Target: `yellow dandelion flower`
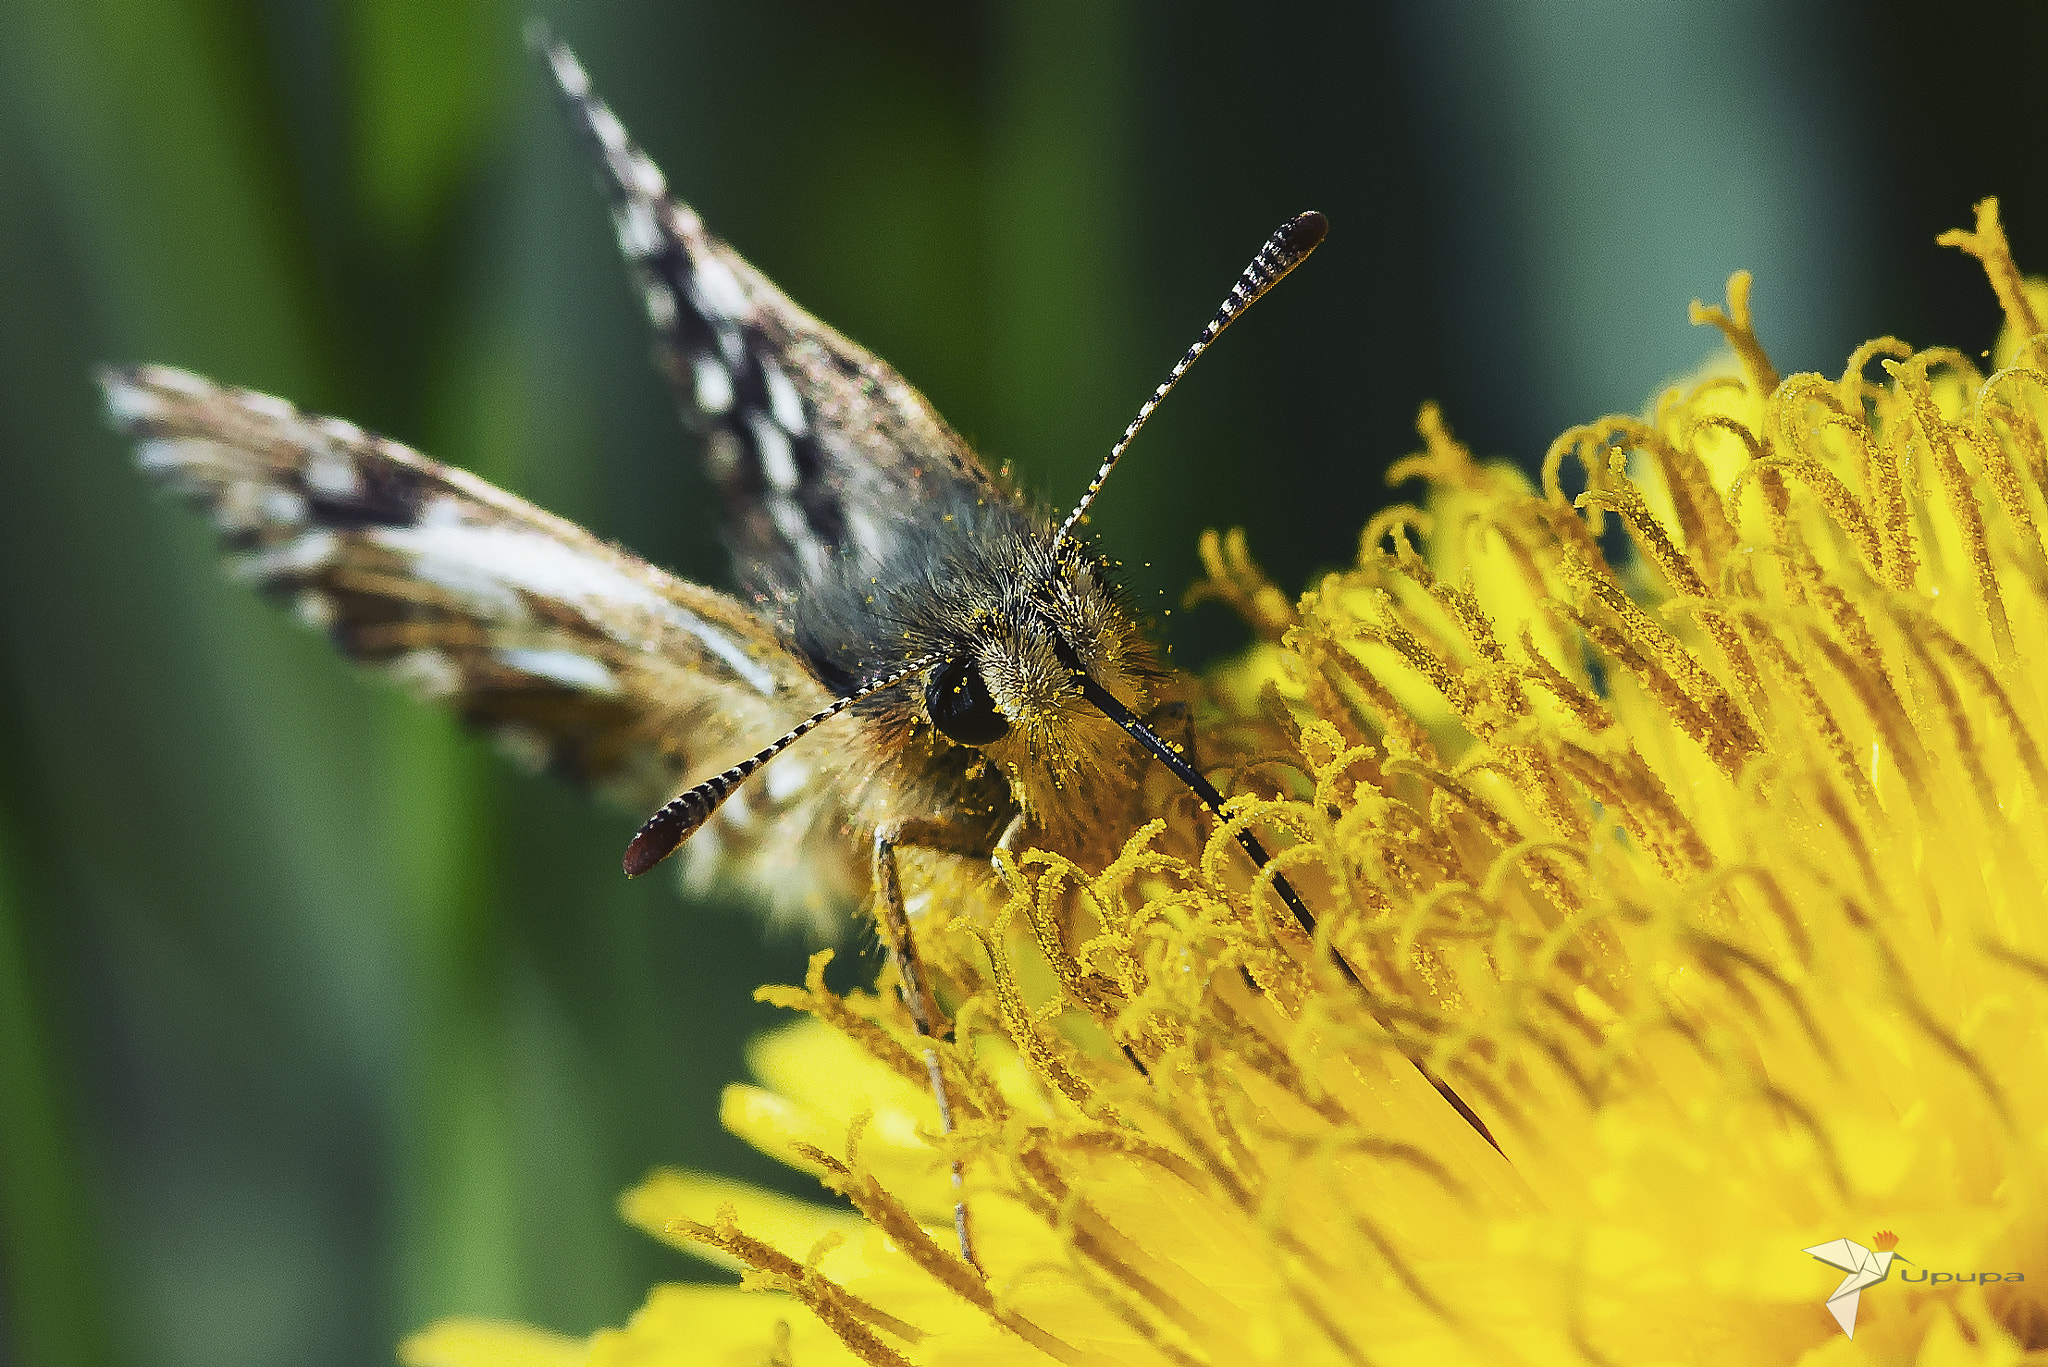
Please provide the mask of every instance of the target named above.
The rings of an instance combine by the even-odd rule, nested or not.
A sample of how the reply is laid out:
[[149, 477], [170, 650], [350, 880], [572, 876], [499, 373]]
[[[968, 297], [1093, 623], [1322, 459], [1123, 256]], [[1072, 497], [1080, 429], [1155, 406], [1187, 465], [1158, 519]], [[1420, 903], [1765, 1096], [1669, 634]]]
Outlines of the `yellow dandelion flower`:
[[[1206, 593], [1238, 606], [1261, 643], [1207, 682], [1200, 753], [1234, 784], [1233, 823], [1255, 823], [1321, 922], [1312, 944], [1218, 831], [1161, 787], [1157, 819], [1108, 850], [1031, 850], [999, 882], [961, 882], [919, 934], [959, 1025], [942, 1058], [959, 1124], [943, 1138], [903, 1013], [888, 996], [834, 996], [817, 961], [805, 988], [763, 991], [807, 1016], [756, 1046], [758, 1084], [728, 1091], [725, 1124], [842, 1199], [810, 1206], [693, 1175], [658, 1174], [624, 1200], [628, 1219], [742, 1274], [741, 1288], [660, 1287], [628, 1326], [578, 1341], [468, 1321], [429, 1328], [404, 1349], [418, 1367], [490, 1363], [1450, 1363], [2013, 1362], [2048, 1349], [2048, 544], [2048, 350], [2041, 288], [2020, 280], [1988, 200], [1974, 230], [1942, 239], [1983, 259], [2010, 323], [1987, 376], [1967, 354], [1871, 341], [1836, 376], [1778, 376], [1748, 322], [1746, 276], [1695, 318], [1724, 332], [1733, 360], [1664, 395], [1644, 417], [1611, 417], [1560, 436], [1534, 485], [1511, 466], [1477, 464], [1430, 408], [1396, 481], [1426, 480], [1427, 499], [1374, 516], [1353, 563], [1291, 603], [1257, 572], [1239, 535], [1205, 542]], [[951, 1160], [962, 1160], [980, 1267], [961, 1261], [951, 1236]], [[1853, 1289], [1821, 1252], [1876, 1243], [1886, 1276]], [[1601, 552], [1612, 519], [1635, 547], [1624, 564]], [[1491, 1132], [1469, 1123], [1429, 1081], [1439, 1078]]]

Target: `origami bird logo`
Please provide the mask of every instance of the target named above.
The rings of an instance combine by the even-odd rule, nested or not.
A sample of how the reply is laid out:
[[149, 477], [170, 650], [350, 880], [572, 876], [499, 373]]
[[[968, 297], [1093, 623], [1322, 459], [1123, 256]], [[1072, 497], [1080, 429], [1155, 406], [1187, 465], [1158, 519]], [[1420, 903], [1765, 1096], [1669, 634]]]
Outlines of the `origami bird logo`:
[[1848, 1336], [1853, 1339], [1860, 1292], [1887, 1279], [1892, 1262], [1902, 1256], [1893, 1252], [1898, 1242], [1896, 1234], [1886, 1230], [1874, 1236], [1875, 1251], [1845, 1238], [1806, 1248], [1805, 1252], [1847, 1274], [1826, 1301], [1826, 1305]]

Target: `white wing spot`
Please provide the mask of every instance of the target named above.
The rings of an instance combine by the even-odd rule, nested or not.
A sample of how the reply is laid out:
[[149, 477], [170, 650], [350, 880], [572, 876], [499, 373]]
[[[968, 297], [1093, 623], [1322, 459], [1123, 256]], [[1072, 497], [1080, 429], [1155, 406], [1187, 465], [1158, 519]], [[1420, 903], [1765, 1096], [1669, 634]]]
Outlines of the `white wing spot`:
[[217, 530], [231, 534], [253, 531], [266, 524], [264, 497], [271, 487], [247, 480], [237, 480], [221, 488], [212, 504], [212, 518]]
[[764, 696], [773, 696], [777, 690], [773, 676], [747, 655], [741, 647], [729, 637], [694, 614], [673, 605], [667, 605], [667, 613], [674, 624], [695, 638], [739, 677]]
[[115, 379], [104, 386], [104, 398], [109, 415], [118, 425], [132, 425], [158, 416], [166, 409], [163, 401], [146, 390]]
[[772, 520], [777, 529], [790, 544], [802, 550], [816, 550], [816, 544], [809, 527], [800, 510], [786, 498], [774, 498], [769, 500], [769, 509]]
[[242, 407], [261, 416], [287, 422], [297, 417], [297, 411], [291, 404], [277, 397], [251, 391], [239, 391], [236, 396]]
[[[746, 364], [746, 347], [740, 328], [731, 322], [722, 322], [716, 325], [716, 339], [720, 352], [729, 368], [736, 372]], [[700, 293], [692, 290], [692, 298], [700, 313], [704, 311]]]
[[578, 99], [587, 98], [589, 91], [589, 81], [586, 73], [575, 57], [564, 46], [556, 45], [551, 48], [550, 56], [557, 80], [565, 92]]
[[626, 136], [620, 121], [608, 108], [600, 104], [592, 104], [589, 109], [588, 122], [604, 147], [613, 154], [623, 150], [626, 142]]
[[204, 462], [213, 444], [203, 439], [195, 438], [160, 438], [139, 442], [137, 446], [137, 464], [145, 473], [160, 476]]
[[346, 446], [362, 445], [369, 441], [369, 435], [355, 424], [344, 419], [330, 417], [319, 420], [315, 425], [322, 434], [334, 442]]
[[362, 485], [355, 462], [342, 452], [329, 448], [313, 450], [309, 455], [301, 475], [306, 486], [316, 496], [339, 499], [352, 498], [360, 494]]
[[293, 613], [301, 623], [315, 630], [324, 632], [330, 630], [338, 618], [338, 610], [332, 596], [321, 590], [307, 587], [294, 596]]
[[713, 416], [723, 414], [729, 410], [734, 398], [734, 388], [731, 375], [717, 358], [708, 355], [699, 355], [693, 360], [696, 405], [702, 413]]
[[614, 219], [617, 236], [622, 250], [630, 257], [642, 257], [651, 255], [658, 249], [661, 240], [657, 223], [649, 206], [643, 200], [633, 200], [615, 212]]
[[[688, 205], [664, 200], [663, 208], [669, 222], [670, 231], [679, 238], [691, 241], [701, 249], [701, 244], [697, 240], [703, 235], [703, 227], [700, 217]], [[658, 197], [664, 191], [657, 189], [649, 192]], [[658, 180], [660, 173], [655, 169], [654, 173]], [[649, 169], [653, 170], [652, 164], [648, 163]]]
[[630, 184], [650, 199], [659, 200], [666, 192], [665, 177], [647, 156], [636, 153], [631, 155], [628, 165]]
[[807, 432], [807, 421], [803, 402], [794, 386], [780, 367], [765, 360], [762, 367], [770, 400], [771, 410], [777, 422], [793, 437], [802, 437]]
[[391, 675], [424, 699], [438, 700], [453, 696], [461, 687], [462, 675], [458, 666], [447, 654], [435, 648], [417, 648], [396, 656], [386, 666]]
[[674, 327], [677, 317], [677, 310], [673, 299], [666, 286], [649, 278], [643, 284], [643, 300], [650, 322], [658, 332], [667, 332]]
[[308, 514], [308, 506], [305, 499], [294, 491], [276, 486], [263, 486], [258, 503], [258, 515], [261, 521], [274, 526], [292, 527], [305, 524]]
[[528, 620], [526, 605], [517, 590], [523, 569], [545, 572], [540, 565], [521, 565], [521, 558], [530, 548], [537, 557], [564, 550], [555, 543], [508, 529], [479, 527], [458, 522], [430, 522], [424, 519], [415, 527], [379, 529], [369, 534], [371, 540], [409, 558], [413, 575], [462, 599], [475, 610], [505, 623]]
[[415, 520], [415, 528], [424, 529], [467, 526], [462, 502], [458, 499], [447, 495], [439, 495], [428, 501], [421, 509]]
[[711, 316], [738, 320], [750, 312], [748, 298], [737, 277], [722, 260], [707, 254], [696, 261], [692, 277], [692, 286], [701, 310]]
[[750, 424], [751, 433], [758, 447], [764, 474], [771, 487], [786, 493], [796, 490], [799, 482], [799, 473], [795, 464], [790, 439], [785, 432], [762, 417], [754, 416]]
[[[439, 505], [455, 503], [442, 498], [429, 504], [421, 523], [412, 527], [379, 529], [368, 533], [370, 541], [410, 558], [414, 576], [465, 598], [478, 610], [507, 623], [529, 619], [521, 593], [586, 606], [613, 605], [643, 612], [694, 638], [739, 677], [766, 697], [775, 694], [774, 678], [730, 637], [590, 551], [514, 527], [461, 524], [459, 504], [443, 512]], [[636, 646], [640, 638], [612, 632], [614, 640]]]
[[536, 677], [584, 691], [612, 695], [620, 692], [619, 681], [610, 669], [600, 662], [576, 651], [563, 649], [501, 648], [495, 652], [497, 659], [508, 667]]
[[231, 573], [246, 580], [260, 581], [306, 574], [326, 566], [339, 552], [341, 544], [335, 533], [316, 528], [278, 546], [239, 557], [230, 562]]
[[208, 381], [189, 372], [169, 367], [148, 366], [141, 373], [141, 379], [145, 385], [196, 398], [210, 398], [218, 392], [218, 388]]

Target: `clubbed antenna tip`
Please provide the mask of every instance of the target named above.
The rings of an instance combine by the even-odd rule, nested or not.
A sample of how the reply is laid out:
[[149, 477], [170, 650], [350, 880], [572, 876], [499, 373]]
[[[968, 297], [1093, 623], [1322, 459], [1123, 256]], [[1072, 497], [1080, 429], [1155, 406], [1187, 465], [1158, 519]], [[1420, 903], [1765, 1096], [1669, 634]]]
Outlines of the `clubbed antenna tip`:
[[1081, 499], [1059, 528], [1058, 537], [1062, 540], [1069, 538], [1137, 433], [1185, 373], [1230, 324], [1305, 259], [1323, 240], [1329, 227], [1326, 215], [1310, 210], [1292, 217], [1275, 230], [1239, 277], [1214, 318], [1203, 328], [1197, 339], [1140, 409], [1099, 469]]

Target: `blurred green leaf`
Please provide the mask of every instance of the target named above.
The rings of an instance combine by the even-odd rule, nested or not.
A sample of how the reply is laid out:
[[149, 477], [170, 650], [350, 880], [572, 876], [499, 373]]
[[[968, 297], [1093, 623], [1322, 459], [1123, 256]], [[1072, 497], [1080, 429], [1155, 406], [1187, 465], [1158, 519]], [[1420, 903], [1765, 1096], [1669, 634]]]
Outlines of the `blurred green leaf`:
[[21, 1363], [89, 1367], [112, 1360], [98, 1293], [103, 1283], [94, 1246], [97, 1227], [80, 1172], [82, 1147], [58, 1038], [49, 1021], [47, 955], [34, 954], [28, 942], [13, 857], [14, 828], [0, 808], [0, 1289], [0, 1358]]
[[501, 115], [511, 54], [516, 50], [523, 16], [519, 8], [496, 0], [361, 0], [347, 10], [352, 35], [354, 138], [360, 203], [377, 227], [405, 246], [416, 248], [445, 220], [465, 182], [477, 174], [478, 162]]

